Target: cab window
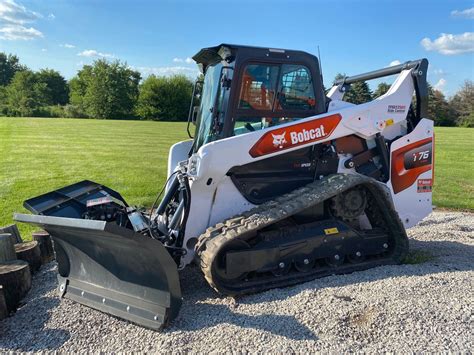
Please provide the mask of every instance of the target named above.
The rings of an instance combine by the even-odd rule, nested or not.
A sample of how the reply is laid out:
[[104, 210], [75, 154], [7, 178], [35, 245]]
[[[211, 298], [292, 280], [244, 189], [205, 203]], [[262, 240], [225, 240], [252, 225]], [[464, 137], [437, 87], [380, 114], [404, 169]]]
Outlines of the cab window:
[[272, 109], [276, 91], [279, 67], [272, 65], [265, 65], [251, 64], [246, 67], [244, 73], [240, 92], [239, 109], [270, 110]]
[[302, 65], [291, 65], [249, 64], [245, 68], [240, 90], [239, 102], [234, 127], [234, 135], [246, 133], [290, 122], [308, 116], [304, 111], [315, 111], [316, 105], [313, 83], [309, 69]]
[[299, 65], [282, 65], [280, 87], [278, 94], [278, 101], [277, 110], [314, 110], [316, 103], [311, 75], [309, 71], [305, 66]]

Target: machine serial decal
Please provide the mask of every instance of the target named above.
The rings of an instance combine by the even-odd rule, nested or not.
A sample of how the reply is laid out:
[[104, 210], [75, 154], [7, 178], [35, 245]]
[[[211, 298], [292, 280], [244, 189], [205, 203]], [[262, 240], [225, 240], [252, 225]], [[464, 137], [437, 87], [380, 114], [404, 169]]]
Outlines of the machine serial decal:
[[332, 115], [306, 122], [298, 123], [288, 127], [280, 128], [274, 130], [266, 133], [260, 138], [250, 150], [249, 153], [252, 157], [256, 157], [269, 154], [281, 150], [283, 150], [311, 142], [319, 141], [328, 137], [332, 134], [342, 118], [340, 114]]

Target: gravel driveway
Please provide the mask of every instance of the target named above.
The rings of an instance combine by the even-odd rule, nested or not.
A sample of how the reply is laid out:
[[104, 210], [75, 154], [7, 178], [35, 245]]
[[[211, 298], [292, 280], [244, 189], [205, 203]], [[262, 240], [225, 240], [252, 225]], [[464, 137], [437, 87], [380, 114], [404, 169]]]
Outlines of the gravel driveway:
[[440, 212], [434, 213], [409, 231], [411, 251], [424, 251], [429, 260], [420, 264], [381, 267], [348, 275], [328, 277], [285, 289], [278, 289], [237, 299], [218, 297], [208, 286], [196, 267], [188, 268], [181, 274], [184, 300], [180, 315], [173, 324], [162, 332], [150, 331], [64, 299], [60, 301], [56, 294], [56, 267], [54, 263], [44, 266], [33, 280], [33, 287], [22, 308], [13, 316], [0, 323], [0, 351], [30, 351], [53, 350], [80, 351], [195, 351], [205, 352], [240, 351], [292, 352], [323, 351], [404, 351], [472, 351], [474, 340], [474, 213]]

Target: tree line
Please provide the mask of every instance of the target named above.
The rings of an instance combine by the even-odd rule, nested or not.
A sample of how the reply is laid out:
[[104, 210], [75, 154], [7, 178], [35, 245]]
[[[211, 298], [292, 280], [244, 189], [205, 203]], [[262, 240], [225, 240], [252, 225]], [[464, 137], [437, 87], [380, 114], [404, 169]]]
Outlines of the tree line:
[[0, 116], [49, 117], [117, 119], [176, 120], [186, 120], [192, 94], [193, 82], [184, 75], [176, 75], [169, 77], [151, 75], [142, 80], [141, 74], [124, 63], [117, 60], [112, 62], [101, 59], [97, 60], [91, 65], [84, 65], [72, 79], [68, 81], [57, 71], [50, 69], [42, 69], [35, 72], [20, 63], [17, 55], [0, 53]]
[[[72, 79], [68, 81], [57, 71], [50, 69], [42, 69], [35, 72], [21, 64], [17, 56], [0, 52], [0, 116], [27, 116], [114, 119], [179, 120], [186, 120], [192, 95], [193, 82], [183, 74], [169, 77], [151, 75], [142, 80], [141, 74], [124, 63], [117, 60], [112, 62], [102, 59], [96, 60], [92, 65], [84, 65]], [[442, 92], [429, 85], [429, 117], [434, 119], [436, 126], [457, 126], [474, 127], [474, 83], [467, 79], [456, 94], [447, 99]], [[369, 101], [383, 95], [391, 86], [382, 81], [372, 93], [366, 81], [351, 84], [351, 90], [345, 94], [344, 100], [357, 104]], [[338, 74], [334, 80], [342, 78], [344, 74]]]

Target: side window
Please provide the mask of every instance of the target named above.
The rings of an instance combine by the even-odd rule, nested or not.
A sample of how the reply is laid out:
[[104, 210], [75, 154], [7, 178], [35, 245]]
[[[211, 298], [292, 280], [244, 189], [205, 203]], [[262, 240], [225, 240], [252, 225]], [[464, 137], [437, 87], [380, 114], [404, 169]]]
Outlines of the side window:
[[268, 110], [272, 110], [277, 86], [279, 66], [273, 65], [269, 65], [251, 64], [246, 67], [244, 72], [240, 94], [239, 104], [238, 108], [241, 109]]
[[309, 71], [305, 66], [299, 65], [282, 65], [282, 70], [280, 86], [278, 97], [278, 105], [276, 106], [277, 110], [314, 110], [316, 104], [311, 75]]

